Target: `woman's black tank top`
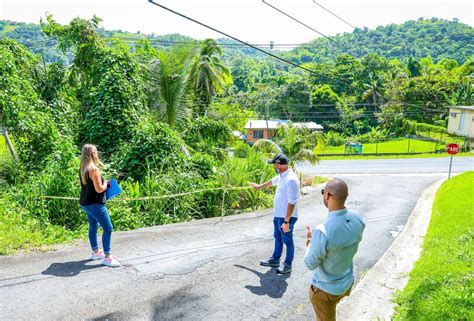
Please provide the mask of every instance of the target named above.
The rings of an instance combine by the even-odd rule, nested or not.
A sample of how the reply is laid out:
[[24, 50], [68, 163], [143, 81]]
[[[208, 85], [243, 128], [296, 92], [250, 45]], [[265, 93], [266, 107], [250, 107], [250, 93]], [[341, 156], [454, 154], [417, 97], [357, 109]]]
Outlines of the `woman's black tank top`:
[[[79, 203], [84, 206], [94, 204], [106, 204], [106, 195], [105, 191], [101, 193], [97, 193], [94, 186], [93, 181], [89, 177], [89, 172], [86, 173], [86, 180], [85, 185], [81, 176], [79, 170], [79, 175], [81, 186], [80, 200]], [[101, 177], [102, 184], [105, 180]]]

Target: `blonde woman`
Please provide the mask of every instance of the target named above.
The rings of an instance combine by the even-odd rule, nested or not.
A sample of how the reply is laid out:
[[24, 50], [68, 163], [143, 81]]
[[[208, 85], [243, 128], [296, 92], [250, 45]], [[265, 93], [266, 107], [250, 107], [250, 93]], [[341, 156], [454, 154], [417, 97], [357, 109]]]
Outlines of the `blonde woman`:
[[[89, 239], [92, 250], [89, 260], [101, 260], [101, 264], [112, 267], [119, 267], [121, 264], [111, 254], [111, 236], [113, 228], [107, 209], [105, 205], [106, 199], [106, 191], [109, 183], [101, 177], [100, 171], [98, 166], [102, 164], [99, 158], [96, 146], [89, 144], [83, 146], [81, 154], [80, 171], [81, 194], [80, 195], [80, 205], [87, 215], [89, 223]], [[99, 250], [97, 236], [97, 232], [99, 223], [103, 230], [102, 241], [103, 251]]]

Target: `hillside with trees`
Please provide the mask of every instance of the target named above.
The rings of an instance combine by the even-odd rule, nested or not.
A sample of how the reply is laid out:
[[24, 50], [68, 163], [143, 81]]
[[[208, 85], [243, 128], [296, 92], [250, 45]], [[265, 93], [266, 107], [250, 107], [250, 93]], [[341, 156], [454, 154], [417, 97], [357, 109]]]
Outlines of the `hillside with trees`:
[[[0, 242], [0, 253], [7, 253], [22, 247], [62, 241], [76, 237], [87, 223], [76, 200], [45, 199], [45, 195], [73, 198], [79, 194], [77, 174], [81, 146], [87, 142], [97, 145], [106, 164], [104, 175], [119, 179], [125, 196], [130, 198], [185, 194], [178, 198], [110, 203], [110, 212], [116, 228], [121, 230], [243, 212], [269, 206], [273, 197], [267, 192], [244, 189], [249, 181], [262, 182], [271, 178], [275, 171], [265, 163], [268, 155], [264, 149], [252, 148], [231, 134], [235, 131], [245, 132], [244, 125], [249, 118], [286, 119], [288, 126], [279, 130], [272, 146], [278, 146], [300, 160], [318, 161], [318, 154], [325, 145], [341, 146], [348, 140], [380, 142], [416, 134], [444, 136], [449, 106], [471, 104], [474, 68], [471, 45], [466, 43], [463, 37], [448, 37], [451, 47], [463, 47], [462, 56], [449, 56], [450, 51], [421, 57], [417, 54], [388, 58], [381, 52], [372, 52], [362, 55], [343, 53], [319, 62], [316, 58], [303, 63], [307, 71], [261, 55], [256, 55], [228, 41], [208, 39], [199, 42], [179, 35], [145, 37], [139, 34], [102, 30], [98, 16], [88, 20], [77, 18], [65, 25], [59, 24], [49, 15], [39, 26], [1, 22], [0, 50], [0, 130], [11, 138], [16, 153], [15, 157], [0, 157], [0, 214], [0, 233], [7, 236], [5, 245]], [[444, 23], [463, 31], [466, 25], [438, 20], [421, 20], [412, 24], [431, 26], [436, 32], [419, 28], [419, 41], [430, 39]], [[324, 126], [324, 133], [310, 133], [307, 129], [294, 127], [291, 121], [314, 121]], [[294, 51], [278, 54], [298, 60]], [[236, 157], [230, 157], [226, 151], [234, 147]]]
[[[466, 59], [474, 54], [474, 45], [472, 41], [474, 37], [474, 29], [468, 25], [461, 23], [455, 19], [451, 21], [436, 18], [428, 19], [420, 19], [416, 21], [408, 21], [400, 25], [394, 24], [378, 27], [373, 30], [366, 28], [356, 28], [353, 32], [341, 34], [331, 37], [337, 44], [325, 38], [319, 38], [295, 48], [285, 55], [293, 61], [299, 63], [327, 63], [333, 61], [342, 54], [348, 54], [359, 59], [370, 52], [386, 58], [407, 59], [411, 57], [419, 59], [430, 56], [435, 63], [444, 58], [454, 59], [460, 64], [464, 63]], [[55, 41], [48, 38], [41, 29], [39, 24], [29, 24], [2, 20], [0, 24], [0, 38], [6, 36], [16, 40], [29, 48], [36, 54], [43, 54], [47, 63], [64, 59], [64, 55], [57, 50]], [[132, 33], [119, 30], [106, 30], [100, 27], [97, 32], [103, 36], [120, 38], [132, 47], [140, 39], [147, 38], [152, 46], [167, 48], [177, 44], [197, 42], [197, 40], [179, 34], [163, 35]], [[231, 60], [232, 56], [246, 56], [262, 58], [266, 57], [254, 49], [247, 47], [230, 39], [220, 38], [215, 41], [223, 47], [225, 61]], [[269, 45], [265, 49], [280, 52]]]
[[402, 60], [412, 57], [418, 59], [431, 57], [435, 63], [444, 58], [456, 60], [460, 64], [464, 63], [466, 59], [474, 55], [474, 30], [471, 26], [458, 22], [455, 18], [451, 21], [436, 18], [428, 19], [420, 19], [416, 21], [408, 21], [400, 25], [394, 24], [378, 27], [373, 30], [366, 28], [356, 28], [353, 32], [331, 37], [337, 44], [325, 38], [319, 38], [294, 50], [289, 56], [296, 62], [302, 63], [313, 62], [319, 63], [333, 61], [341, 54], [346, 54], [359, 58], [371, 53], [390, 59], [395, 58]]

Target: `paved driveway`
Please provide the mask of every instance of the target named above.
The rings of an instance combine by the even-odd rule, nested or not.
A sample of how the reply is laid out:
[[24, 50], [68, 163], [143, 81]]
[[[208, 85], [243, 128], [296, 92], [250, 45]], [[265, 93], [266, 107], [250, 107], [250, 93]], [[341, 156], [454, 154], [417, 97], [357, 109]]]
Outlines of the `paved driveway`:
[[[301, 199], [300, 217], [295, 229], [296, 254], [292, 276], [278, 276], [273, 269], [259, 266], [258, 260], [270, 256], [273, 247], [271, 210], [228, 217], [222, 222], [211, 219], [118, 233], [114, 233], [113, 250], [125, 265], [121, 268], [113, 269], [102, 267], [96, 263], [85, 260], [88, 254], [88, 243], [83, 241], [67, 246], [60, 246], [56, 251], [0, 257], [0, 319], [48, 320], [67, 319], [129, 320], [140, 319], [169, 320], [235, 320], [290, 319], [307, 320], [313, 317], [307, 298], [307, 290], [310, 274], [303, 265], [305, 230], [306, 225], [314, 226], [324, 220], [327, 212], [318, 191]], [[406, 221], [422, 191], [443, 176], [430, 174], [413, 176], [399, 175], [371, 175], [341, 176], [350, 185], [350, 199], [347, 206], [361, 212], [367, 223], [365, 234], [355, 261], [355, 270], [358, 277], [373, 265], [386, 250]]]

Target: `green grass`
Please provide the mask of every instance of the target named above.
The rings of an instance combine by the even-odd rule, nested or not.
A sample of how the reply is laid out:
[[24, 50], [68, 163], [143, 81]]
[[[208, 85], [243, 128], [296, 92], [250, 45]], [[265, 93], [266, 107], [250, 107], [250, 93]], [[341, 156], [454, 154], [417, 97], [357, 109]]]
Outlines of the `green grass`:
[[[424, 152], [434, 152], [436, 147], [439, 149], [443, 149], [444, 147], [439, 145], [439, 143], [437, 147], [435, 142], [429, 141], [410, 139], [410, 146], [408, 146], [409, 140], [404, 138], [399, 138], [401, 139], [397, 139], [377, 144], [373, 143], [364, 143], [363, 146], [362, 152], [370, 154], [373, 153], [405, 153], [409, 152], [413, 153]], [[344, 145], [340, 146], [327, 146], [320, 154], [344, 154], [345, 146]]]
[[394, 320], [474, 320], [474, 269], [473, 265], [474, 243], [474, 172], [467, 172], [451, 179], [443, 184], [437, 192], [433, 207], [431, 221], [423, 244], [423, 248], [420, 259], [416, 262], [410, 274], [410, 279], [405, 289], [396, 295], [397, 308]]
[[0, 198], [0, 255], [7, 255], [19, 251], [26, 251], [47, 249], [49, 245], [70, 241], [77, 238], [82, 235], [86, 235], [86, 231], [80, 231], [72, 232], [60, 227], [42, 223], [37, 219], [32, 217], [26, 210], [4, 198]]

